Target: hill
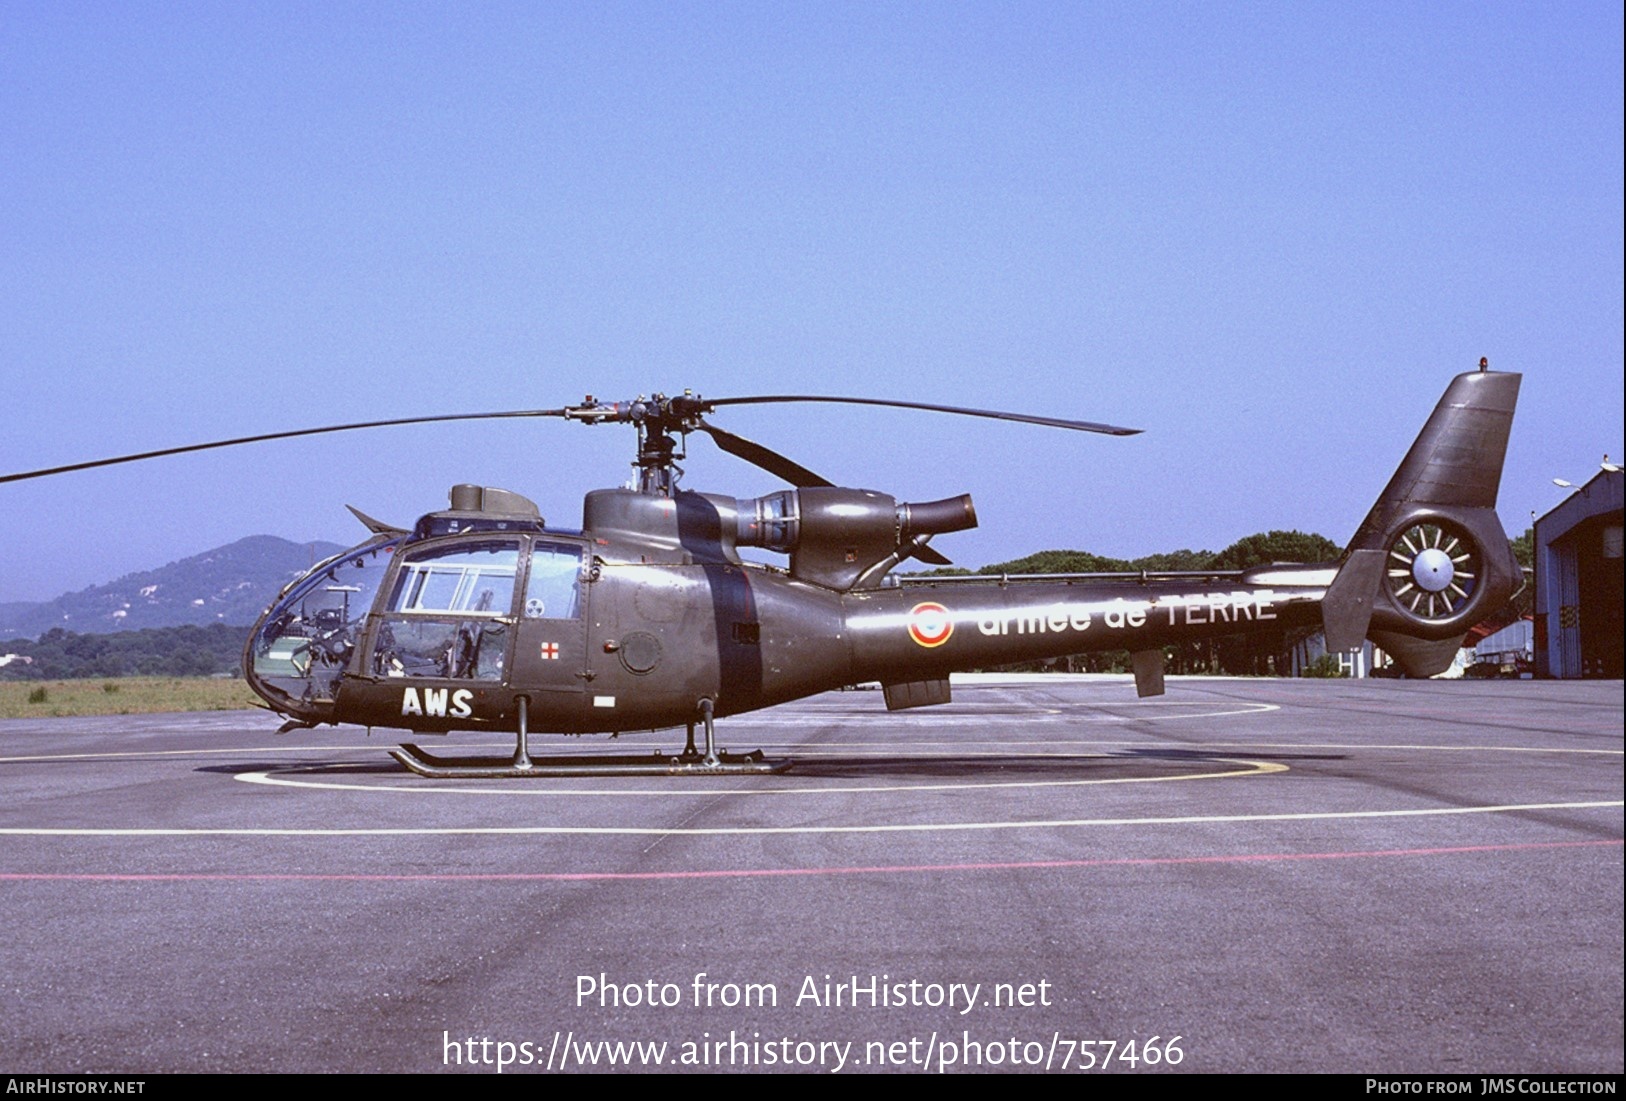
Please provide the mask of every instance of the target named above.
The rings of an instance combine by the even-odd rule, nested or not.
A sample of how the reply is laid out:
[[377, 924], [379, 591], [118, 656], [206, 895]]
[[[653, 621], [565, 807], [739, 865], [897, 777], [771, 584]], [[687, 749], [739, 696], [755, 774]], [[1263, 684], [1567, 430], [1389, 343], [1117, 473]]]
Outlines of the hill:
[[152, 570], [139, 572], [40, 604], [0, 604], [0, 637], [37, 637], [55, 627], [82, 634], [134, 631], [149, 628], [214, 625], [243, 626], [252, 624], [287, 582], [319, 560], [345, 548], [326, 542], [299, 543], [260, 534]]

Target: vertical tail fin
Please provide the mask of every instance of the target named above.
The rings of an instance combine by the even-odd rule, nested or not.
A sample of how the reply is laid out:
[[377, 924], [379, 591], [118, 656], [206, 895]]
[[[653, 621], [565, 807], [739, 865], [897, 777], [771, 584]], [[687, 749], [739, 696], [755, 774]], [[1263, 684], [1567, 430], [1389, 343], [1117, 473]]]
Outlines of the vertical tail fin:
[[1453, 381], [1350, 544], [1351, 550], [1379, 546], [1393, 530], [1396, 515], [1406, 510], [1429, 506], [1451, 510], [1494, 510], [1515, 406], [1522, 377], [1515, 373], [1476, 372], [1459, 375]]
[[1466, 630], [1503, 607], [1522, 586], [1522, 576], [1494, 508], [1521, 378], [1520, 374], [1480, 372], [1457, 375], [1346, 549], [1344, 563], [1322, 607], [1329, 640], [1353, 648], [1364, 635], [1388, 651], [1410, 676], [1429, 676], [1447, 669]]

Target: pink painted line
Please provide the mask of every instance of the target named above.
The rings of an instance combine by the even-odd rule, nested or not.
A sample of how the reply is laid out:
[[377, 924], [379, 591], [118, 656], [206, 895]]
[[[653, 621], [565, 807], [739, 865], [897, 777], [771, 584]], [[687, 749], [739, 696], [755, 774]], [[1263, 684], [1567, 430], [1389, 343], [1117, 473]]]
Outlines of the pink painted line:
[[655, 872], [358, 874], [282, 873], [0, 873], [0, 881], [155, 882], [267, 882], [290, 881], [383, 882], [622, 881], [890, 874], [1245, 863], [1515, 852], [1566, 848], [1621, 847], [1623, 840], [1575, 841], [1408, 849], [1174, 857], [914, 865], [665, 871]]

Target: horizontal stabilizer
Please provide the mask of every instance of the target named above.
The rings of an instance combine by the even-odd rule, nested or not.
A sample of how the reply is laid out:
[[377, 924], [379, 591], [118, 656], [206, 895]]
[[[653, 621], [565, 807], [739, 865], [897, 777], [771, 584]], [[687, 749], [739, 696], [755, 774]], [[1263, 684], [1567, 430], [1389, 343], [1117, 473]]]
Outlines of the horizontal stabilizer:
[[1349, 652], [1362, 649], [1373, 610], [1373, 602], [1383, 578], [1385, 555], [1381, 549], [1352, 551], [1328, 589], [1321, 604], [1326, 648], [1329, 653]]

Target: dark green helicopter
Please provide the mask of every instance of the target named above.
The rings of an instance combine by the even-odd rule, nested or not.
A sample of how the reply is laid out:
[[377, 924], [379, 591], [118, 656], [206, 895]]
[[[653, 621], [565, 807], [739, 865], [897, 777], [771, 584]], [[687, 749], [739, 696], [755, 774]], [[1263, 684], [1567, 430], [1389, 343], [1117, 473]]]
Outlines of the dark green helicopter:
[[[1504, 607], [1523, 581], [1494, 507], [1521, 375], [1482, 370], [1456, 377], [1338, 562], [1229, 571], [910, 578], [891, 573], [906, 559], [946, 565], [930, 538], [977, 525], [970, 496], [907, 504], [880, 492], [837, 486], [793, 461], [704, 419], [727, 405], [814, 401], [901, 407], [1119, 435], [1138, 430], [1057, 418], [874, 399], [786, 395], [708, 399], [688, 394], [548, 409], [357, 423], [225, 440], [0, 477], [3, 482], [217, 447], [363, 428], [486, 418], [539, 417], [633, 425], [638, 437], [635, 487], [588, 492], [579, 531], [548, 526], [532, 501], [510, 490], [454, 485], [447, 510], [426, 514], [408, 531], [356, 513], [373, 537], [314, 567], [288, 586], [254, 626], [243, 657], [247, 683], [293, 728], [345, 723], [433, 733], [468, 730], [513, 732], [517, 739], [512, 761], [437, 758], [408, 743], [393, 752], [407, 768], [431, 777], [777, 771], [789, 763], [718, 751], [713, 720], [853, 684], [879, 681], [889, 710], [947, 703], [951, 672], [1101, 650], [1129, 650], [1140, 696], [1163, 693], [1163, 645], [1253, 629], [1321, 625], [1330, 651], [1354, 650], [1370, 637], [1411, 676], [1430, 676], [1448, 667], [1467, 629]], [[693, 431], [792, 485], [753, 500], [679, 489], [677, 464]], [[689, 732], [683, 752], [666, 755], [531, 759], [529, 732], [609, 733], [681, 726]], [[787, 554], [784, 568], [743, 561], [740, 547]]]

